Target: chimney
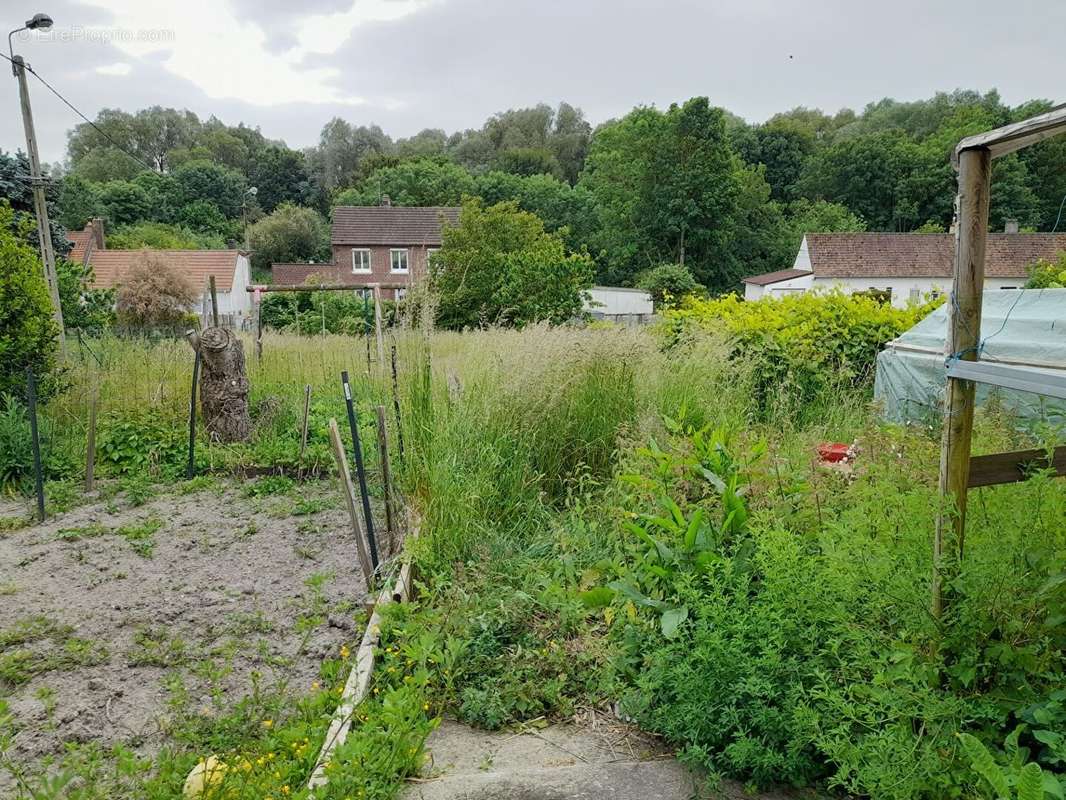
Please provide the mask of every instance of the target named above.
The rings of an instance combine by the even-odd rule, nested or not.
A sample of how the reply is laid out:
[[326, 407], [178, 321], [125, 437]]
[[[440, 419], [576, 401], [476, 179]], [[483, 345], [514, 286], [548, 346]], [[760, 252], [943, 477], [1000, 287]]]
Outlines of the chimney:
[[391, 198], [387, 194], [382, 196], [380, 203], [381, 207], [391, 207]]
[[91, 219], [87, 226], [91, 228], [95, 242], [95, 247], [101, 250], [105, 249], [104, 220], [98, 217]]
[[1004, 233], [1013, 234], [1019, 233], [1019, 223], [1017, 219], [1006, 219], [1005, 222]]

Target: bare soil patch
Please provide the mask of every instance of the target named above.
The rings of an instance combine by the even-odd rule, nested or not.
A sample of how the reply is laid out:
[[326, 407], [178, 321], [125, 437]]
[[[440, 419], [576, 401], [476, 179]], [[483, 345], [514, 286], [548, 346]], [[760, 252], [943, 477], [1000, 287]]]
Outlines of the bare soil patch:
[[180, 704], [208, 715], [233, 704], [252, 690], [253, 672], [264, 685], [286, 685], [295, 693], [307, 692], [323, 659], [357, 638], [366, 592], [357, 564], [356, 546], [334, 481], [301, 484], [283, 494], [248, 496], [247, 483], [228, 482], [188, 495], [170, 489], [135, 508], [121, 495], [92, 501], [43, 524], [0, 534], [0, 698], [8, 701], [17, 731], [10, 756], [27, 764], [62, 751], [65, 743], [123, 744], [150, 753], [165, 741], [169, 718]]

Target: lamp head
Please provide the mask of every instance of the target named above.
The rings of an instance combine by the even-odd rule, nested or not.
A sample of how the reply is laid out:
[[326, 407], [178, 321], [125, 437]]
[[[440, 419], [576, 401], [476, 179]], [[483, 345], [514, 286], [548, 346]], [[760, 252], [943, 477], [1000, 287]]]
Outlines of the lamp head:
[[53, 19], [48, 15], [44, 13], [36, 13], [31, 19], [26, 22], [26, 28], [30, 30], [49, 30], [53, 25]]

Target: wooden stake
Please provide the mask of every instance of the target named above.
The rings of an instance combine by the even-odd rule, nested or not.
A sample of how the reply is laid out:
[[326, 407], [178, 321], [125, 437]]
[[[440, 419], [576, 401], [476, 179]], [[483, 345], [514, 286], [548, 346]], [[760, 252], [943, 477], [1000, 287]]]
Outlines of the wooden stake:
[[376, 405], [377, 423], [377, 433], [386, 519], [387, 540], [386, 549], [388, 555], [394, 554], [396, 550], [396, 530], [392, 494], [391, 470], [390, 466], [385, 407], [381, 405]]
[[198, 336], [191, 331], [189, 337], [191, 343], [195, 339], [196, 343], [191, 385], [189, 420], [189, 432], [188, 459], [186, 471], [186, 479], [191, 481], [195, 471], [195, 457], [196, 407], [198, 383], [201, 361], [201, 355], [198, 343]]
[[87, 439], [86, 462], [85, 491], [91, 493], [94, 489], [94, 475], [96, 444], [96, 432], [97, 410], [98, 391], [94, 388], [90, 395], [89, 420]]
[[212, 323], [214, 327], [219, 327], [219, 321], [218, 304], [215, 275], [209, 275], [209, 289], [211, 305]]
[[306, 448], [308, 435], [309, 407], [312, 388], [309, 384], [305, 386], [303, 412], [301, 430], [301, 443], [299, 457], [299, 462], [302, 466]]
[[37, 504], [38, 518], [41, 523], [45, 521], [45, 496], [43, 482], [43, 472], [37, 414], [37, 400], [36, 377], [32, 368], [27, 368], [27, 408], [31, 432], [31, 440], [35, 479], [35, 489]]
[[[948, 357], [976, 361], [979, 355], [981, 314], [989, 211], [991, 156], [989, 149], [978, 148], [961, 151], [959, 158], [957, 236], [953, 286], [949, 302]], [[932, 614], [938, 618], [944, 610], [943, 575], [945, 553], [950, 552], [952, 558], [959, 560], [963, 557], [967, 498], [974, 410], [975, 384], [967, 379], [947, 378], [939, 480], [940, 505], [933, 545]]]
[[255, 346], [257, 359], [257, 363], [261, 363], [262, 355], [262, 337], [263, 333], [262, 318], [262, 311], [263, 299], [260, 293], [256, 291], [255, 295], [256, 301], [256, 314], [257, 318], [256, 323], [257, 329]]
[[391, 347], [391, 365], [393, 401], [397, 429], [396, 431], [400, 462], [402, 467], [404, 460], [404, 446], [401, 411], [399, 397], [397, 363], [397, 349], [395, 343]]
[[384, 345], [383, 336], [381, 307], [382, 297], [380, 285], [373, 288], [374, 296], [374, 304], [375, 326], [377, 345], [377, 358], [379, 365], [384, 365]]
[[332, 417], [329, 422], [329, 433], [334, 456], [345, 495], [345, 499], [354, 537], [355, 537], [359, 561], [367, 587], [371, 587], [373, 579], [373, 572], [356, 504], [355, 491], [351, 478], [345, 448], [340, 435], [336, 420]]

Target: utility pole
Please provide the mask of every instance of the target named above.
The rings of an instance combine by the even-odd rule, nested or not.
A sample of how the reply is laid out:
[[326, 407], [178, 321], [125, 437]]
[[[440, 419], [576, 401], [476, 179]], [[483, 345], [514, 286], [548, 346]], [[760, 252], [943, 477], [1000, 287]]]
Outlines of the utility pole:
[[65, 332], [58, 288], [58, 282], [44, 187], [44, 179], [41, 168], [35, 133], [26, 75], [26, 65], [21, 55], [13, 55], [12, 60], [13, 72], [18, 81], [22, 114], [27, 144], [27, 152], [30, 165], [30, 179], [34, 200], [42, 259], [44, 266], [45, 277], [53, 307], [53, 316], [58, 328], [58, 334], [61, 351], [65, 346]]

